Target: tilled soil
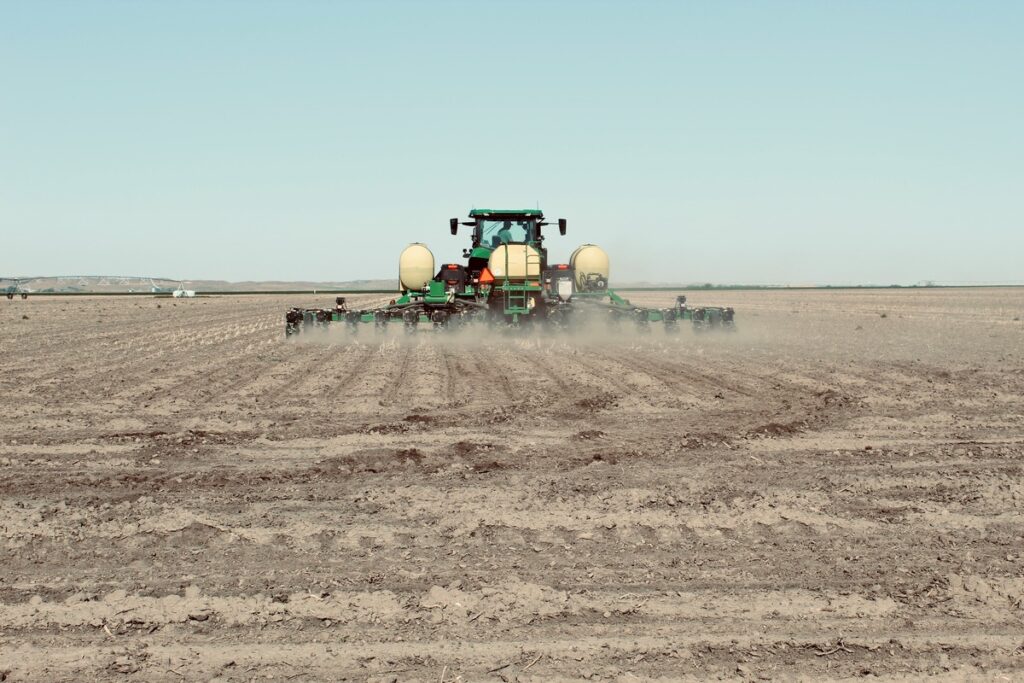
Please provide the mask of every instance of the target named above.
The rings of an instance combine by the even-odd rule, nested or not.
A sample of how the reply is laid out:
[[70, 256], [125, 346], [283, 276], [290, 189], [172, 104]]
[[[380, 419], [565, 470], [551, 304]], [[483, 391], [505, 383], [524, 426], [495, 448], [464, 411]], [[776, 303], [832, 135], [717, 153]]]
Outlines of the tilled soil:
[[[292, 305], [328, 305], [330, 297], [225, 297], [178, 301], [143, 298], [46, 298], [0, 302], [0, 680], [400, 680], [750, 678], [821, 680], [868, 676], [989, 680], [1024, 678], [1024, 289], [697, 293], [691, 302], [735, 305], [740, 329], [732, 334], [590, 329], [576, 335], [376, 333], [283, 336], [283, 310]], [[637, 302], [669, 305], [675, 293], [635, 294]]]

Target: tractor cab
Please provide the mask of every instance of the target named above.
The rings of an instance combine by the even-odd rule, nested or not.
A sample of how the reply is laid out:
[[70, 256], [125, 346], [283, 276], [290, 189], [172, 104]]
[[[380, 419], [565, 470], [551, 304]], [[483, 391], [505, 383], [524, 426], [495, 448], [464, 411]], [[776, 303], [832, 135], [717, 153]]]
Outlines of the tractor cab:
[[536, 243], [540, 237], [537, 217], [526, 215], [504, 214], [478, 216], [473, 231], [473, 246], [482, 246], [491, 249], [495, 249], [503, 244], [525, 244]]
[[[472, 228], [472, 249], [481, 247], [493, 250], [504, 244], [539, 244], [543, 239], [541, 228], [546, 225], [542, 211], [538, 209], [475, 209], [469, 212], [470, 220], [461, 222], [454, 217], [450, 221], [452, 235], [457, 234], [459, 224]], [[561, 234], [565, 234], [566, 222], [563, 218], [558, 221]]]

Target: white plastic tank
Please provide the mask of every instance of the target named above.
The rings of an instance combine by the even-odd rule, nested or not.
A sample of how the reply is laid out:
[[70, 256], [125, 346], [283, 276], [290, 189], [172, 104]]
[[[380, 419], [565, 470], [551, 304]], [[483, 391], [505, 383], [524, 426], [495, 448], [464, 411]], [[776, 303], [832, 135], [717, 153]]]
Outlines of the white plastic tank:
[[525, 244], [499, 245], [491, 254], [488, 264], [488, 268], [495, 279], [505, 279], [507, 266], [507, 277], [511, 279], [524, 280], [530, 278], [540, 278], [541, 270], [541, 254], [536, 248]]
[[432, 253], [423, 243], [414, 243], [409, 245], [401, 252], [399, 260], [399, 271], [400, 287], [404, 290], [420, 290], [434, 278], [434, 258]]
[[609, 259], [607, 253], [597, 245], [585, 244], [577, 248], [570, 257], [570, 266], [574, 268], [577, 288], [583, 290], [596, 286], [602, 289], [606, 288], [609, 280], [610, 268]]

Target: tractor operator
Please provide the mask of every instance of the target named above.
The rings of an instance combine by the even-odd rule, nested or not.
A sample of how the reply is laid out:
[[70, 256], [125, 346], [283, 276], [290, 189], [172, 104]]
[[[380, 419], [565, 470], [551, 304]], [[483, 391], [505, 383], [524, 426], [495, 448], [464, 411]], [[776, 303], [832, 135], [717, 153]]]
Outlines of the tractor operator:
[[492, 240], [492, 248], [496, 248], [502, 244], [508, 244], [511, 239], [511, 221], [505, 221], [503, 225], [499, 230]]

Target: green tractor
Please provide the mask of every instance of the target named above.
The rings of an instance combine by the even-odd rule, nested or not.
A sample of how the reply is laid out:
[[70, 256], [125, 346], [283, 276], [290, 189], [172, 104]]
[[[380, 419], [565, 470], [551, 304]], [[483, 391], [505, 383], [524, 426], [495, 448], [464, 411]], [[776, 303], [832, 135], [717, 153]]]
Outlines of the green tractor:
[[[472, 244], [462, 252], [466, 263], [445, 263], [435, 270], [434, 256], [426, 246], [417, 242], [406, 247], [399, 257], [400, 296], [384, 307], [351, 311], [342, 296], [331, 309], [291, 308], [286, 314], [286, 335], [296, 334], [308, 327], [323, 327], [340, 321], [353, 329], [366, 322], [380, 328], [398, 321], [410, 332], [422, 326], [443, 330], [479, 321], [513, 327], [537, 324], [569, 327], [584, 319], [604, 318], [613, 323], [631, 321], [643, 329], [653, 323], [663, 323], [668, 330], [676, 330], [680, 321], [691, 320], [695, 329], [716, 328], [732, 329], [735, 323], [732, 308], [689, 308], [683, 295], [670, 308], [656, 309], [635, 306], [608, 288], [609, 258], [601, 248], [588, 243], [574, 250], [568, 263], [550, 264], [543, 231], [550, 224], [539, 209], [473, 209], [468, 221], [450, 220], [451, 235], [457, 235], [461, 226], [469, 229]], [[566, 235], [567, 221], [557, 220], [559, 235]]]

